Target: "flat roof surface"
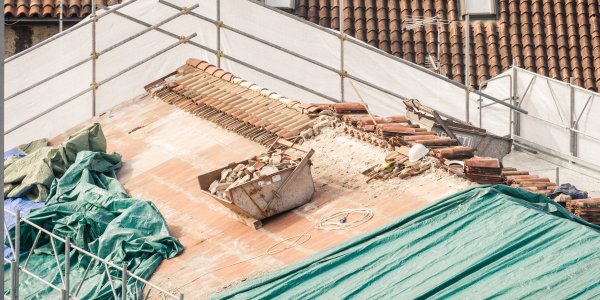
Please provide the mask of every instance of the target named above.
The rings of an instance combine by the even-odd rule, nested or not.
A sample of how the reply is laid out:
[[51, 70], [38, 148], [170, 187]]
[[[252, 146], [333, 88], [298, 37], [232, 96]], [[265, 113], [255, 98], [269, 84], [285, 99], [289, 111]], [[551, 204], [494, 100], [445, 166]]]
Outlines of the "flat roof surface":
[[[373, 181], [365, 184], [366, 177], [358, 172], [384, 160], [385, 151], [345, 135], [332, 129], [307, 142], [316, 152], [312, 159], [312, 170], [316, 191], [311, 202], [298, 208], [263, 221], [263, 228], [255, 230], [235, 219], [231, 211], [200, 191], [197, 176], [222, 167], [230, 163], [244, 160], [263, 152], [266, 148], [209, 122], [149, 96], [141, 96], [116, 107], [104, 114], [89, 121], [101, 123], [108, 143], [108, 151], [123, 154], [123, 167], [117, 176], [132, 196], [153, 201], [167, 221], [171, 233], [181, 241], [186, 249], [176, 258], [164, 261], [151, 278], [151, 282], [173, 292], [182, 292], [188, 297], [203, 298], [237, 282], [286, 266], [318, 252], [336, 245], [414, 211], [442, 197], [464, 189], [472, 183], [439, 170], [404, 180]], [[341, 210], [364, 208], [373, 210], [373, 218], [365, 224], [345, 230], [328, 231], [313, 229], [319, 220]], [[295, 247], [270, 255], [265, 254], [269, 248], [279, 243], [276, 249], [297, 240]], [[68, 136], [68, 132], [52, 141], [56, 143]]]

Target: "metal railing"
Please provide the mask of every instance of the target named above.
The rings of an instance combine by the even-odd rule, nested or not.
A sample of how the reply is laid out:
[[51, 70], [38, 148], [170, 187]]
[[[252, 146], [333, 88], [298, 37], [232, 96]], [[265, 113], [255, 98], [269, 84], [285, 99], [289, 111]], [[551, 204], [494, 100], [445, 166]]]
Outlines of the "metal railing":
[[[22, 217], [19, 210], [13, 212], [4, 208], [4, 213], [15, 216], [14, 239], [11, 238], [8, 224], [4, 220], [4, 227], [5, 235], [13, 256], [10, 260], [5, 257], [4, 262], [10, 264], [11, 273], [10, 298], [5, 295], [5, 299], [19, 299], [19, 277], [20, 272], [24, 273], [57, 292], [62, 300], [73, 299], [80, 299], [79, 294], [83, 285], [86, 281], [90, 270], [94, 268], [101, 268], [103, 272], [98, 284], [103, 284], [105, 278], [107, 278], [114, 299], [127, 299], [127, 291], [131, 292], [129, 282], [133, 281], [135, 289], [133, 293], [143, 299], [147, 299], [151, 292], [155, 291], [164, 298], [177, 299], [183, 299], [183, 294], [175, 294], [167, 291], [129, 271], [125, 262], [120, 266], [73, 244], [68, 236], [63, 238]], [[57, 277], [49, 281], [36, 274], [39, 270], [28, 269], [28, 264], [40, 240], [45, 240], [46, 237], [49, 241], [58, 271]], [[70, 258], [77, 255], [85, 257], [89, 262], [79, 282], [71, 282], [71, 274]], [[21, 222], [31, 226], [37, 233], [32, 245], [28, 250], [22, 253], [20, 237]], [[64, 243], [64, 258], [62, 264], [57, 249], [57, 243]], [[116, 275], [120, 275], [121, 287], [117, 286], [112, 279]], [[27, 254], [25, 262], [21, 262], [21, 256]], [[145, 287], [151, 287], [146, 291], [147, 295], [143, 297]], [[53, 284], [57, 279], [60, 283], [59, 285]]]
[[[580, 159], [578, 152], [579, 137], [585, 137], [600, 144], [600, 135], [595, 136], [589, 133], [579, 130], [579, 125], [583, 115], [591, 109], [593, 101], [600, 98], [600, 94], [596, 93], [573, 84], [573, 77], [566, 83], [546, 77], [519, 67], [513, 61], [512, 71], [507, 74], [493, 78], [484, 82], [485, 84], [505, 78], [509, 78], [510, 94], [504, 101], [509, 101], [518, 107], [521, 108], [531, 96], [531, 92], [535, 84], [539, 83], [546, 86], [550, 95], [549, 99], [534, 99], [529, 101], [551, 101], [559, 120], [555, 120], [546, 115], [539, 115], [531, 111], [526, 115], [521, 115], [520, 111], [510, 109], [510, 134], [515, 140], [516, 144], [521, 144], [526, 147], [560, 159], [569, 163], [575, 163], [583, 167], [596, 172], [600, 172], [600, 166], [591, 162]], [[533, 142], [521, 135], [522, 118], [529, 118], [534, 119], [554, 128], [564, 130], [569, 133], [569, 153], [564, 153], [550, 147]], [[570, 89], [568, 112], [568, 116], [564, 116], [559, 104], [560, 100], [552, 84], [565, 85]], [[523, 72], [532, 76], [528, 82], [522, 95], [518, 95], [518, 72]], [[586, 94], [585, 103], [580, 111], [576, 113], [575, 95], [575, 91], [580, 91]], [[497, 104], [496, 102], [478, 106], [480, 117], [480, 128], [482, 120], [481, 116], [484, 108]], [[600, 132], [596, 129], [595, 133]]]

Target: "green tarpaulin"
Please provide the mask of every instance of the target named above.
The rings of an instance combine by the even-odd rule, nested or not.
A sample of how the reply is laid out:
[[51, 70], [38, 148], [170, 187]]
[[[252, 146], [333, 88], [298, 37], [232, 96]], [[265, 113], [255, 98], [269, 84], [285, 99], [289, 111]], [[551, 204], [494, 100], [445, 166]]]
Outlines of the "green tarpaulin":
[[600, 298], [600, 228], [577, 218], [546, 197], [510, 187], [497, 185], [472, 188], [441, 200], [407, 217], [273, 273], [242, 283], [215, 296], [215, 299], [235, 298], [240, 299], [413, 299], [436, 298], [475, 299], [491, 298], [514, 299], [530, 298], [534, 299], [549, 298], [556, 299], [579, 298], [585, 299]]
[[[125, 262], [128, 266], [128, 270], [143, 278], [148, 278], [164, 258], [172, 258], [184, 249], [179, 242], [169, 234], [166, 223], [155, 206], [149, 201], [130, 198], [116, 178], [115, 172], [121, 165], [121, 155], [86, 151], [78, 152], [74, 162], [60, 179], [53, 182], [46, 205], [30, 213], [27, 217], [30, 221], [61, 237], [69, 236], [74, 244], [120, 266]], [[51, 242], [47, 235], [43, 234], [40, 239], [27, 264], [28, 269], [57, 286], [62, 286], [58, 265], [64, 270], [64, 245], [60, 242], [55, 243], [58, 260], [57, 264]], [[121, 270], [110, 269], [110, 282], [101, 263], [93, 263], [88, 272], [85, 281], [77, 295], [81, 299], [114, 299], [111, 283], [116, 287], [117, 296], [121, 294]], [[21, 299], [59, 299], [58, 293], [27, 274], [21, 273], [19, 290]], [[78, 252], [72, 251], [69, 260], [71, 267], [71, 293], [75, 294], [90, 262], [89, 256], [82, 255]], [[21, 226], [21, 252], [28, 251], [34, 243], [38, 230], [22, 221]], [[142, 286], [132, 278], [128, 279], [128, 299], [139, 299]], [[10, 266], [6, 263], [4, 267], [5, 285], [5, 294], [9, 294], [10, 280]], [[21, 258], [21, 266], [26, 261], [28, 253], [22, 253]]]
[[60, 178], [71, 164], [75, 161], [77, 152], [87, 150], [101, 152], [106, 152], [106, 141], [101, 128], [99, 124], [95, 123], [70, 136], [62, 145], [54, 147], [47, 146], [47, 140], [38, 140], [31, 143], [20, 146], [17, 148], [28, 155], [22, 158], [16, 157], [12, 157], [4, 162], [4, 197], [26, 197], [36, 202], [41, 201], [47, 198], [50, 186], [55, 178]]

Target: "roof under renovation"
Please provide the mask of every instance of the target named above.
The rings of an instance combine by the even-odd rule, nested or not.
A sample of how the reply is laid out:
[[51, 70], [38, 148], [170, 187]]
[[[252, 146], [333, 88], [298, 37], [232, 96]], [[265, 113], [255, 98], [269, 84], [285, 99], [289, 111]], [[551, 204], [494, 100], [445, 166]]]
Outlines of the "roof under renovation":
[[[473, 21], [469, 31], [471, 38], [471, 62], [469, 83], [473, 86], [480, 86], [482, 82], [507, 70], [515, 61], [517, 65], [533, 72], [567, 82], [573, 76], [574, 84], [595, 91], [600, 89], [600, 24], [600, 3], [596, 0], [580, 1], [558, 0], [523, 0], [519, 1], [498, 0], [498, 20]], [[440, 73], [458, 82], [464, 82], [464, 35], [463, 24], [460, 20], [456, 0], [445, 1], [423, 0], [382, 1], [344, 0], [344, 32], [386, 52], [424, 66], [428, 65], [428, 54], [437, 60], [438, 52], [438, 31], [436, 22], [409, 30], [403, 30], [408, 18], [425, 19], [437, 16], [442, 20], [439, 30], [439, 67]], [[294, 13], [298, 16], [325, 27], [339, 30], [339, 1], [300, 0]]]
[[[184, 245], [184, 253], [163, 263], [153, 275], [152, 281], [169, 290], [182, 292], [187, 295], [207, 296], [239, 281], [286, 266], [385, 224], [430, 203], [434, 200], [466, 188], [472, 183], [439, 171], [402, 181], [364, 183], [365, 179], [356, 175], [372, 164], [384, 160], [385, 152], [372, 145], [363, 143], [334, 130], [329, 131], [309, 142], [316, 152], [311, 163], [316, 191], [310, 203], [266, 221], [261, 229], [256, 230], [238, 221], [232, 212], [200, 191], [197, 176], [224, 166], [232, 162], [242, 161], [265, 151], [265, 147], [199, 117], [194, 116], [162, 101], [147, 95], [124, 103], [94, 120], [102, 125], [108, 144], [108, 152], [115, 151], [123, 155], [123, 166], [117, 176], [132, 196], [152, 200], [165, 219], [171, 232]], [[266, 254], [270, 247], [288, 248], [291, 240], [314, 228], [321, 219], [336, 212], [349, 209], [367, 209], [373, 212], [373, 218], [363, 225], [343, 231], [313, 230], [292, 249], [273, 254]], [[245, 261], [234, 266], [228, 266], [240, 261]], [[54, 139], [57, 144], [62, 137]]]
[[[59, 144], [71, 133], [95, 121], [100, 124], [106, 138], [107, 152], [121, 153], [123, 162], [116, 176], [132, 197], [150, 199], [164, 217], [170, 232], [184, 247], [183, 253], [164, 261], [150, 279], [172, 293], [207, 297], [250, 278], [278, 270], [295, 270], [316, 260], [328, 260], [338, 249], [349, 249], [378, 240], [392, 232], [411, 239], [416, 248], [424, 242], [416, 236], [407, 236], [402, 224], [444, 204], [437, 200], [465, 190], [476, 182], [508, 183], [541, 194], [557, 186], [549, 180], [514, 168], [503, 168], [496, 158], [473, 158], [474, 150], [454, 145], [451, 139], [438, 137], [432, 132], [409, 123], [406, 117], [384, 118], [366, 116], [364, 105], [353, 103], [335, 105], [303, 104], [235, 76], [203, 61], [190, 59], [182, 67], [146, 86], [149, 93], [125, 102], [53, 139], [52, 144]], [[259, 230], [247, 225], [240, 215], [222, 205], [211, 195], [201, 190], [198, 176], [265, 153], [276, 139], [302, 136], [302, 145], [314, 150], [310, 165], [314, 184], [314, 194], [309, 202], [297, 208], [263, 220]], [[597, 243], [599, 234], [596, 228], [562, 209], [560, 218], [550, 210], [531, 210], [519, 200], [486, 208], [484, 197], [475, 189], [446, 200], [460, 199], [486, 213], [490, 222], [495, 222], [493, 209], [500, 210], [509, 219], [515, 209], [529, 216], [519, 221], [523, 227], [540, 228], [538, 222], [547, 222], [549, 227], [563, 226], [590, 235], [586, 242]], [[412, 144], [422, 139], [432, 151], [429, 158], [410, 167], [406, 161], [407, 147], [388, 143], [376, 134], [389, 135], [399, 142]], [[428, 233], [451, 226], [444, 217], [449, 211], [425, 221]], [[444, 264], [445, 243], [431, 246], [431, 260]], [[224, 293], [238, 293], [253, 284], [280, 285], [270, 280], [277, 274], [268, 276]], [[487, 222], [472, 215], [482, 226], [470, 225], [469, 230], [476, 236], [488, 236]], [[553, 203], [545, 197], [519, 190], [504, 188], [510, 194]], [[504, 258], [479, 252], [479, 256], [500, 268], [506, 264]], [[465, 159], [466, 170], [445, 164], [446, 157]], [[502, 250], [507, 259], [526, 248], [505, 246]], [[368, 117], [384, 125], [371, 133]], [[315, 283], [331, 277], [325, 272], [315, 277]], [[371, 261], [369, 251], [360, 253], [361, 260]], [[531, 242], [544, 240], [544, 235], [531, 235]], [[530, 262], [535, 263], [540, 256], [534, 250]], [[410, 172], [385, 171], [403, 167]], [[401, 246], [393, 252], [410, 254]], [[346, 261], [335, 268], [346, 268], [351, 262]], [[455, 234], [470, 235], [456, 227]], [[598, 262], [598, 257], [591, 255], [586, 260]], [[459, 205], [452, 209], [464, 212], [464, 206]], [[370, 282], [373, 278], [359, 278], [361, 282]], [[581, 279], [580, 286], [587, 286], [587, 280]], [[334, 117], [350, 113], [339, 121]], [[572, 264], [576, 271], [582, 264]], [[560, 273], [555, 273], [556, 278], [564, 278]], [[564, 241], [569, 237], [559, 234]], [[434, 162], [438, 156], [442, 163]]]

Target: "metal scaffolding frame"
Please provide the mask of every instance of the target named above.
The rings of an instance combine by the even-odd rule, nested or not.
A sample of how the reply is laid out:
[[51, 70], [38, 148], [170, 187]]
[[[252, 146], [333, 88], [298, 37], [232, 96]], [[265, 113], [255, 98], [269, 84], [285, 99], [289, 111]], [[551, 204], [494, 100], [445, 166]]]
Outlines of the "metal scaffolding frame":
[[[27, 274], [41, 283], [57, 291], [63, 300], [74, 299], [82, 299], [77, 296], [87, 278], [89, 270], [95, 267], [103, 269], [103, 276], [98, 281], [102, 282], [107, 277], [114, 299], [118, 299], [118, 292], [121, 292], [121, 299], [125, 300], [127, 296], [127, 283], [133, 280], [137, 295], [143, 295], [144, 286], [150, 287], [147, 293], [155, 291], [164, 297], [171, 299], [183, 299], [183, 294], [173, 294], [146, 280], [136, 275], [127, 269], [127, 263], [119, 265], [93, 254], [73, 244], [68, 236], [63, 238], [37, 225], [21, 215], [19, 210], [13, 212], [4, 208], [4, 213], [12, 215], [16, 218], [14, 229], [14, 239], [10, 234], [6, 221], [3, 222], [6, 237], [13, 256], [12, 260], [4, 259], [5, 263], [10, 263], [11, 273], [10, 296], [5, 295], [5, 299], [19, 299], [18, 292], [20, 272]], [[58, 267], [58, 276], [60, 280], [60, 285], [51, 284], [55, 280], [47, 281], [36, 274], [36, 270], [32, 270], [27, 268], [31, 256], [38, 243], [44, 237], [49, 238], [53, 256]], [[56, 243], [64, 243], [64, 257], [70, 257], [74, 255], [81, 255], [90, 260], [80, 282], [71, 282], [70, 272], [71, 268], [69, 259], [65, 259], [63, 263], [60, 263], [59, 254]], [[24, 252], [27, 256], [24, 263], [20, 261], [22, 248], [20, 242], [20, 233], [21, 221], [38, 231], [31, 248]], [[111, 278], [119, 276], [121, 280], [121, 286], [116, 286]]]
[[[486, 81], [482, 85], [505, 78], [510, 78], [510, 96], [503, 101], [509, 100], [521, 109], [531, 91], [534, 84], [539, 81], [546, 85], [551, 96], [552, 102], [560, 119], [560, 121], [548, 120], [547, 116], [541, 116], [530, 113], [523, 116], [520, 111], [511, 109], [510, 134], [517, 144], [524, 146], [562, 160], [570, 164], [577, 164], [587, 169], [600, 173], [600, 166], [583, 160], [579, 156], [578, 151], [579, 137], [586, 137], [596, 142], [600, 143], [600, 134], [596, 136], [586, 132], [579, 130], [578, 126], [581, 119], [585, 112], [591, 108], [591, 103], [595, 100], [600, 100], [600, 94], [585, 89], [574, 85], [572, 76], [567, 84], [570, 91], [569, 100], [569, 109], [568, 116], [563, 116], [559, 104], [559, 99], [554, 88], [552, 87], [551, 82], [566, 84], [519, 67], [514, 62], [510, 73], [493, 78]], [[569, 154], [563, 153], [528, 140], [521, 135], [521, 126], [520, 121], [523, 117], [535, 119], [548, 125], [569, 132]], [[528, 82], [522, 95], [518, 95], [518, 81], [516, 80], [518, 71], [532, 75], [532, 77]], [[586, 99], [581, 111], [577, 112], [575, 106], [575, 91], [581, 91], [589, 95]], [[478, 106], [480, 116], [484, 108], [497, 104], [496, 102], [483, 105]], [[480, 128], [482, 118], [480, 117]]]

